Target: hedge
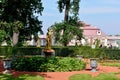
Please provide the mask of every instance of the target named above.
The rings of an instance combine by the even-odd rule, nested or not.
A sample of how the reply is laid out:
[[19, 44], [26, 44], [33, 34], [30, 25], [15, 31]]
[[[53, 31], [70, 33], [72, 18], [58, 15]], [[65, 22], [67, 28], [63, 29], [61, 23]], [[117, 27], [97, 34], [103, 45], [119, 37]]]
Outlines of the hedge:
[[[3, 56], [7, 54], [8, 53], [10, 53], [12, 55], [24, 56], [25, 55], [40, 55], [42, 51], [42, 48], [32, 47], [0, 47], [0, 55]], [[11, 53], [7, 50], [10, 49], [11, 49], [12, 52]]]
[[[109, 59], [118, 59], [116, 60], [120, 59], [120, 49], [102, 49], [104, 48], [100, 49], [92, 49], [88, 46], [85, 46], [81, 47], [53, 47], [53, 48], [55, 51], [55, 55], [58, 56], [62, 57], [66, 57], [70, 56], [71, 57], [75, 57], [77, 55], [83, 55], [83, 57], [87, 58], [91, 58], [96, 57], [94, 58], [106, 59], [104, 58]], [[31, 55], [41, 55], [42, 53], [42, 49], [43, 51], [44, 47], [36, 48], [38, 47], [13, 47], [15, 48], [9, 47], [9, 49], [12, 49], [12, 53], [10, 54], [18, 56]], [[5, 54], [9, 51], [8, 48], [6, 52], [6, 47], [0, 47], [0, 55], [7, 55]]]

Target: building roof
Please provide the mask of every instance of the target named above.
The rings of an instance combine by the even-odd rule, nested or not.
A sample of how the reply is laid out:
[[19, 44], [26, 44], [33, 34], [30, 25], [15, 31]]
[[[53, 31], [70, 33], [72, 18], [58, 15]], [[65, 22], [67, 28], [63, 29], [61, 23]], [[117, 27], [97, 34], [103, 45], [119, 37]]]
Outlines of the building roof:
[[83, 24], [83, 26], [79, 28], [83, 30], [83, 35], [86, 36], [106, 36], [104, 32], [102, 32], [100, 28], [95, 27], [89, 24], [82, 22]]

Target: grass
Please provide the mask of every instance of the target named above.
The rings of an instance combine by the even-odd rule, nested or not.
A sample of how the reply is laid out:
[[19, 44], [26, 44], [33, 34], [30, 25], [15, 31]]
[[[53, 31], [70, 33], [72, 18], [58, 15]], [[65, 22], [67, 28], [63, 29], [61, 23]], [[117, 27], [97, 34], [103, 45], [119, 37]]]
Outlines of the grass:
[[101, 74], [97, 75], [99, 76], [93, 77], [89, 74], [77, 74], [73, 75], [68, 79], [71, 80], [120, 80], [120, 78], [118, 78], [114, 73], [110, 73], [104, 74], [106, 73], [103, 74], [102, 72]]
[[105, 62], [101, 64], [104, 66], [108, 66], [119, 67], [120, 69], [120, 63], [116, 62]]
[[87, 74], [74, 74], [76, 75], [72, 75], [69, 79], [70, 80], [91, 80], [91, 75]]
[[22, 75], [17, 78], [15, 78], [11, 75], [5, 74], [0, 74], [0, 80], [46, 80], [44, 78], [38, 75], [30, 75], [26, 74]]

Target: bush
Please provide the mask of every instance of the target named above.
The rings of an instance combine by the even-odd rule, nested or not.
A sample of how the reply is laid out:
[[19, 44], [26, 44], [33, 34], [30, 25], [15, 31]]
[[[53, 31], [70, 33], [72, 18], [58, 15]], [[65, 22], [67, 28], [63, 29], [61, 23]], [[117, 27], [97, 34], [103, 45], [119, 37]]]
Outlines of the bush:
[[116, 60], [120, 60], [120, 50], [118, 49], [106, 49], [104, 50], [105, 56], [106, 59]]
[[[40, 55], [42, 51], [43, 48], [31, 47], [11, 47], [9, 46], [10, 47], [12, 51], [12, 55], [18, 56], [31, 55]], [[5, 56], [6, 54], [6, 49], [8, 46], [4, 46], [6, 47], [0, 47], [0, 56]]]
[[[84, 58], [94, 58], [92, 57], [103, 59], [111, 59], [113, 60], [118, 59], [116, 60], [120, 59], [120, 49], [106, 49], [102, 48], [98, 49], [91, 49], [91, 47], [87, 46], [78, 47], [74, 47], [70, 46], [72, 47], [68, 46], [70, 47], [53, 47], [53, 48], [55, 51], [55, 56], [64, 57], [69, 57], [67, 56], [71, 57], [75, 57], [77, 55], [83, 55]], [[12, 50], [12, 55], [19, 56], [20, 58], [20, 56], [22, 57], [26, 55], [30, 56], [37, 55], [41, 55], [42, 51], [44, 48], [45, 47], [36, 48], [38, 47], [13, 47], [9, 48]], [[0, 56], [5, 56], [7, 52], [6, 51], [6, 47], [0, 47]]]
[[5, 39], [7, 35], [5, 31], [4, 30], [0, 30], [0, 46], [1, 44]]
[[19, 58], [12, 62], [12, 69], [22, 71], [32, 71], [47, 72], [53, 72], [60, 71], [58, 72], [65, 71], [73, 71], [85, 69], [86, 65], [86, 63], [75, 58], [65, 57], [64, 59], [63, 57], [61, 58], [55, 57], [51, 58], [37, 57], [32, 57], [30, 58]]

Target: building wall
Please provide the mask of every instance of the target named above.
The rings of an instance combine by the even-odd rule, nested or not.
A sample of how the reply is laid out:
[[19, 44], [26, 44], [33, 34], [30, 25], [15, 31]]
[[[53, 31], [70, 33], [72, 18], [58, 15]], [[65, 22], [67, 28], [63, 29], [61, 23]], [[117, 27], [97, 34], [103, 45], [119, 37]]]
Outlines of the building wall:
[[100, 42], [99, 41], [100, 45], [108, 47], [112, 45], [114, 47], [120, 47], [120, 36], [114, 37], [116, 36], [108, 36], [99, 28], [93, 26], [89, 24], [83, 23], [84, 25], [81, 27], [79, 28], [83, 30], [83, 37], [80, 42], [77, 40], [73, 40], [75, 39], [71, 40], [71, 41], [69, 45], [73, 45], [74, 46], [76, 42], [76, 41], [80, 43], [80, 44], [84, 46], [85, 45], [87, 45], [92, 46], [95, 42], [95, 41], [97, 38]]

